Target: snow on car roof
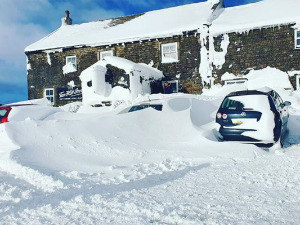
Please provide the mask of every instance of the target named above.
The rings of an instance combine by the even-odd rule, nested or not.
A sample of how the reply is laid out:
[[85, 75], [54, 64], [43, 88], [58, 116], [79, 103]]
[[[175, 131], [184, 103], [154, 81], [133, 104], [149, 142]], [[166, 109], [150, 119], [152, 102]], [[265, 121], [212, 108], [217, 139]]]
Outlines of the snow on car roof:
[[267, 95], [270, 91], [271, 93], [272, 89], [265, 87], [267, 88], [264, 88], [256, 90], [244, 90], [240, 91], [232, 92], [225, 97], [228, 97], [234, 96], [249, 95]]

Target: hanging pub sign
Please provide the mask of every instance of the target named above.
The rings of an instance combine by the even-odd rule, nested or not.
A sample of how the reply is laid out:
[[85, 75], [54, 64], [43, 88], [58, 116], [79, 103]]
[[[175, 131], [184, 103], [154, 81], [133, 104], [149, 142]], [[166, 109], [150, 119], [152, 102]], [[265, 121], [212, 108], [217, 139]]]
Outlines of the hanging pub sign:
[[75, 86], [73, 87], [65, 87], [57, 88], [57, 99], [60, 101], [80, 100], [82, 100], [82, 90], [81, 86]]

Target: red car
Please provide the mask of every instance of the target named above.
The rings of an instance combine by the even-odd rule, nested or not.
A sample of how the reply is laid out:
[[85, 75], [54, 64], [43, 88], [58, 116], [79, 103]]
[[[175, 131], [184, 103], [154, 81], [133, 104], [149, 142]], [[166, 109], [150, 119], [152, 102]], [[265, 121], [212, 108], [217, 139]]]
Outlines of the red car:
[[55, 107], [47, 105], [31, 104], [11, 104], [9, 105], [4, 105], [0, 106], [0, 124], [5, 123], [11, 121], [20, 121], [30, 118], [28, 119], [38, 120], [42, 120], [46, 118], [50, 115], [54, 113], [63, 111], [62, 109]]

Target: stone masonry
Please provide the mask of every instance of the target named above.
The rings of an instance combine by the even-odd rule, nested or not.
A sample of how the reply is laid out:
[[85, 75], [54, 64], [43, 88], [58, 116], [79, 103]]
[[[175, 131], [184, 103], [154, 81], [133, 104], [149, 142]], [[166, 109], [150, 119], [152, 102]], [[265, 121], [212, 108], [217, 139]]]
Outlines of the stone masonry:
[[[249, 32], [239, 33], [230, 33], [229, 36], [230, 43], [226, 57], [226, 61], [222, 68], [218, 70], [215, 67], [214, 72], [217, 76], [216, 82], [220, 83], [220, 76], [226, 72], [236, 74], [247, 74], [252, 69], [259, 70], [268, 67], [273, 67], [285, 72], [295, 70], [300, 70], [300, 49], [294, 49], [294, 29], [292, 28], [293, 24], [288, 25], [249, 30]], [[215, 50], [220, 50], [221, 40], [222, 36], [217, 36], [214, 41], [215, 45]], [[295, 89], [295, 77], [290, 77], [291, 81]]]
[[[76, 85], [80, 86], [81, 82], [79, 76], [82, 71], [98, 61], [98, 55], [100, 51], [104, 51], [113, 50], [115, 56], [122, 57], [137, 63], [153, 63], [153, 67], [157, 68], [163, 72], [167, 79], [175, 80], [179, 80], [179, 90], [183, 92], [201, 93], [201, 83], [198, 71], [200, 62], [200, 49], [199, 36], [193, 33], [183, 35], [177, 36], [169, 38], [155, 39], [147, 41], [119, 44], [108, 46], [91, 47], [73, 48], [65, 49], [61, 52], [48, 53], [50, 58], [51, 64], [48, 63], [47, 53], [40, 51], [27, 53], [28, 61], [31, 69], [28, 70], [28, 91], [29, 99], [42, 98], [43, 94], [45, 88], [55, 88], [67, 86], [67, 83], [73, 80]], [[161, 63], [161, 44], [178, 42], [179, 62], [173, 63]], [[77, 71], [71, 73], [63, 74], [63, 67], [66, 63], [66, 56], [76, 56], [77, 66]], [[56, 105], [65, 104], [67, 102], [56, 102]]]

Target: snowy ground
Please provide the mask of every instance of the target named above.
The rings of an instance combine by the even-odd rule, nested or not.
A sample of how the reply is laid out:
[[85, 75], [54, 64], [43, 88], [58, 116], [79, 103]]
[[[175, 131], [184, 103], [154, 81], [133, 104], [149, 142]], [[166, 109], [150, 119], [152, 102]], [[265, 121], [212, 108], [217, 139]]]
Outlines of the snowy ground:
[[283, 148], [268, 152], [255, 146], [236, 143], [223, 143], [217, 142], [212, 132], [215, 114], [223, 97], [184, 95], [160, 96], [164, 107], [162, 112], [150, 109], [129, 113], [118, 114], [119, 110], [101, 113], [99, 109], [82, 106], [77, 113], [61, 111], [39, 120], [29, 118], [0, 125], [0, 224], [170, 224], [300, 224], [300, 129], [300, 113], [296, 91], [292, 97], [289, 93], [285, 97], [292, 101], [294, 105], [290, 110], [289, 131]]

